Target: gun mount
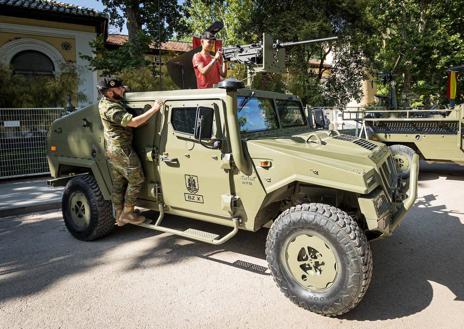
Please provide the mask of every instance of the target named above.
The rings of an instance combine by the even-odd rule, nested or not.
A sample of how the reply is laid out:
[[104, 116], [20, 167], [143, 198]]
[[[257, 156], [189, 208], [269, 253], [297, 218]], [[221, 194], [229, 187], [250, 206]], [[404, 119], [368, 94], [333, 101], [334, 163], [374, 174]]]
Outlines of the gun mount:
[[[284, 72], [285, 66], [285, 48], [293, 46], [336, 40], [339, 37], [331, 37], [293, 42], [283, 42], [277, 41], [274, 43], [271, 35], [264, 33], [262, 41], [258, 43], [225, 47], [223, 49], [223, 56], [226, 61], [244, 64], [251, 70], [255, 72], [267, 72], [280, 73]], [[201, 46], [191, 51], [175, 58], [168, 62], [168, 71], [173, 81], [182, 89], [196, 89], [196, 80], [192, 63], [192, 59], [194, 54], [201, 51]]]

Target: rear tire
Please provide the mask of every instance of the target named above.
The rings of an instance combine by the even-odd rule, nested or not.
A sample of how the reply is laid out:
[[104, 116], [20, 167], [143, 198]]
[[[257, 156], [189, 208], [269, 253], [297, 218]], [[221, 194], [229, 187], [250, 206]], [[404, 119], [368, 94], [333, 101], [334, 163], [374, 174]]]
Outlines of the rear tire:
[[104, 199], [96, 181], [91, 175], [76, 176], [68, 182], [64, 190], [62, 200], [62, 211], [65, 225], [68, 230], [75, 238], [85, 241], [89, 241], [97, 239], [107, 235], [113, 230], [115, 221], [112, 215], [112, 205], [110, 201]]
[[395, 144], [390, 146], [389, 147], [396, 165], [397, 172], [402, 179], [407, 179], [409, 178], [412, 161], [415, 151], [411, 148], [407, 146], [399, 144]]
[[273, 224], [268, 234], [266, 245], [266, 258], [274, 280], [286, 297], [299, 306], [316, 313], [326, 316], [337, 316], [348, 312], [360, 302], [367, 290], [371, 280], [373, 265], [371, 249], [365, 235], [354, 220], [342, 210], [325, 204], [314, 203], [295, 206], [283, 212]]

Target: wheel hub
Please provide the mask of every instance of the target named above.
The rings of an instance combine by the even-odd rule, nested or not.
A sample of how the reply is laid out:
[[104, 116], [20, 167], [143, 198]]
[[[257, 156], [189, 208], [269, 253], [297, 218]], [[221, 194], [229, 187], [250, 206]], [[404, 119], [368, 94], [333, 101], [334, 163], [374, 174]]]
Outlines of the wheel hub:
[[88, 227], [90, 220], [90, 209], [88, 201], [84, 194], [81, 192], [74, 192], [70, 198], [70, 209], [71, 217], [73, 224], [77, 230], [82, 230]]
[[405, 172], [409, 170], [410, 165], [408, 157], [406, 155], [398, 154], [397, 154], [393, 156], [393, 157], [395, 161], [396, 165], [400, 172]]
[[329, 288], [335, 281], [337, 274], [337, 262], [334, 253], [328, 243], [320, 236], [313, 234], [300, 234], [289, 241], [286, 246], [285, 259], [289, 271], [298, 283], [305, 288], [315, 290], [323, 290]]

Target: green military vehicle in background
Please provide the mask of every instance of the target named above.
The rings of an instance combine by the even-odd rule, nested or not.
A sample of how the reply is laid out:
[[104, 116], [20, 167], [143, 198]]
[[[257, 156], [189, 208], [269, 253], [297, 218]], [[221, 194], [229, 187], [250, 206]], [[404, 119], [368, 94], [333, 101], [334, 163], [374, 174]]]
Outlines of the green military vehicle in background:
[[361, 124], [360, 136], [372, 140], [382, 142], [390, 146], [393, 150], [400, 151], [395, 153], [395, 159], [403, 172], [407, 173], [411, 164], [413, 154], [417, 153], [421, 159], [431, 162], [444, 162], [464, 164], [463, 133], [464, 118], [463, 106], [459, 105], [452, 109], [428, 110], [411, 109], [405, 110], [389, 110], [385, 109], [365, 110], [357, 112], [344, 112], [344, 120], [358, 120]]
[[[310, 127], [301, 101], [297, 96], [245, 88], [240, 81], [230, 79], [221, 82], [217, 88], [197, 90], [189, 89], [171, 91], [127, 93], [125, 100], [130, 111], [141, 113], [156, 99], [165, 99], [165, 107], [145, 125], [135, 130], [133, 145], [141, 160], [146, 180], [136, 206], [156, 211], [158, 215], [139, 225], [146, 228], [216, 245], [225, 243], [241, 230], [254, 232], [270, 226], [265, 247], [268, 265], [276, 283], [287, 297], [301, 307], [326, 316], [336, 316], [348, 312], [362, 300], [371, 280], [373, 263], [369, 240], [388, 237], [401, 222], [417, 197], [418, 155], [413, 156], [407, 182], [399, 177], [390, 149], [382, 144], [328, 130], [315, 130]], [[48, 157], [53, 186], [65, 186], [62, 202], [63, 218], [68, 231], [78, 239], [87, 241], [104, 237], [112, 231], [115, 223], [110, 198], [112, 184], [104, 149], [103, 129], [96, 104], [75, 112], [55, 121], [49, 131], [50, 150]], [[191, 218], [191, 228], [180, 230], [162, 224], [167, 214]], [[230, 228], [228, 233], [219, 235], [194, 228], [199, 220]]]
[[[388, 84], [389, 90], [389, 95], [385, 97], [386, 104], [382, 107], [376, 107], [364, 109], [357, 111], [343, 111], [343, 120], [355, 120], [361, 124], [360, 137], [384, 143], [392, 148], [395, 154], [395, 159], [403, 175], [407, 175], [414, 153], [418, 154], [420, 158], [429, 162], [443, 162], [464, 164], [463, 132], [464, 120], [464, 105], [454, 106], [454, 100], [450, 107], [439, 109], [424, 109], [398, 108], [396, 97], [395, 83], [391, 74], [387, 74], [387, 78], [382, 79], [384, 84]], [[450, 70], [464, 70], [464, 67], [457, 67]]]

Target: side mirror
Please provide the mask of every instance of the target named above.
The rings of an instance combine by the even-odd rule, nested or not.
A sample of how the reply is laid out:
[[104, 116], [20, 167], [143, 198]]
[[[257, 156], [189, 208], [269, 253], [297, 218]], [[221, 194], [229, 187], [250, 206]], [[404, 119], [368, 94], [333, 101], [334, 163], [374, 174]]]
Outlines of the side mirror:
[[196, 117], [194, 131], [194, 135], [195, 139], [199, 140], [200, 142], [205, 139], [211, 139], [213, 131], [213, 124], [214, 110], [210, 108], [199, 107], [197, 108]]

